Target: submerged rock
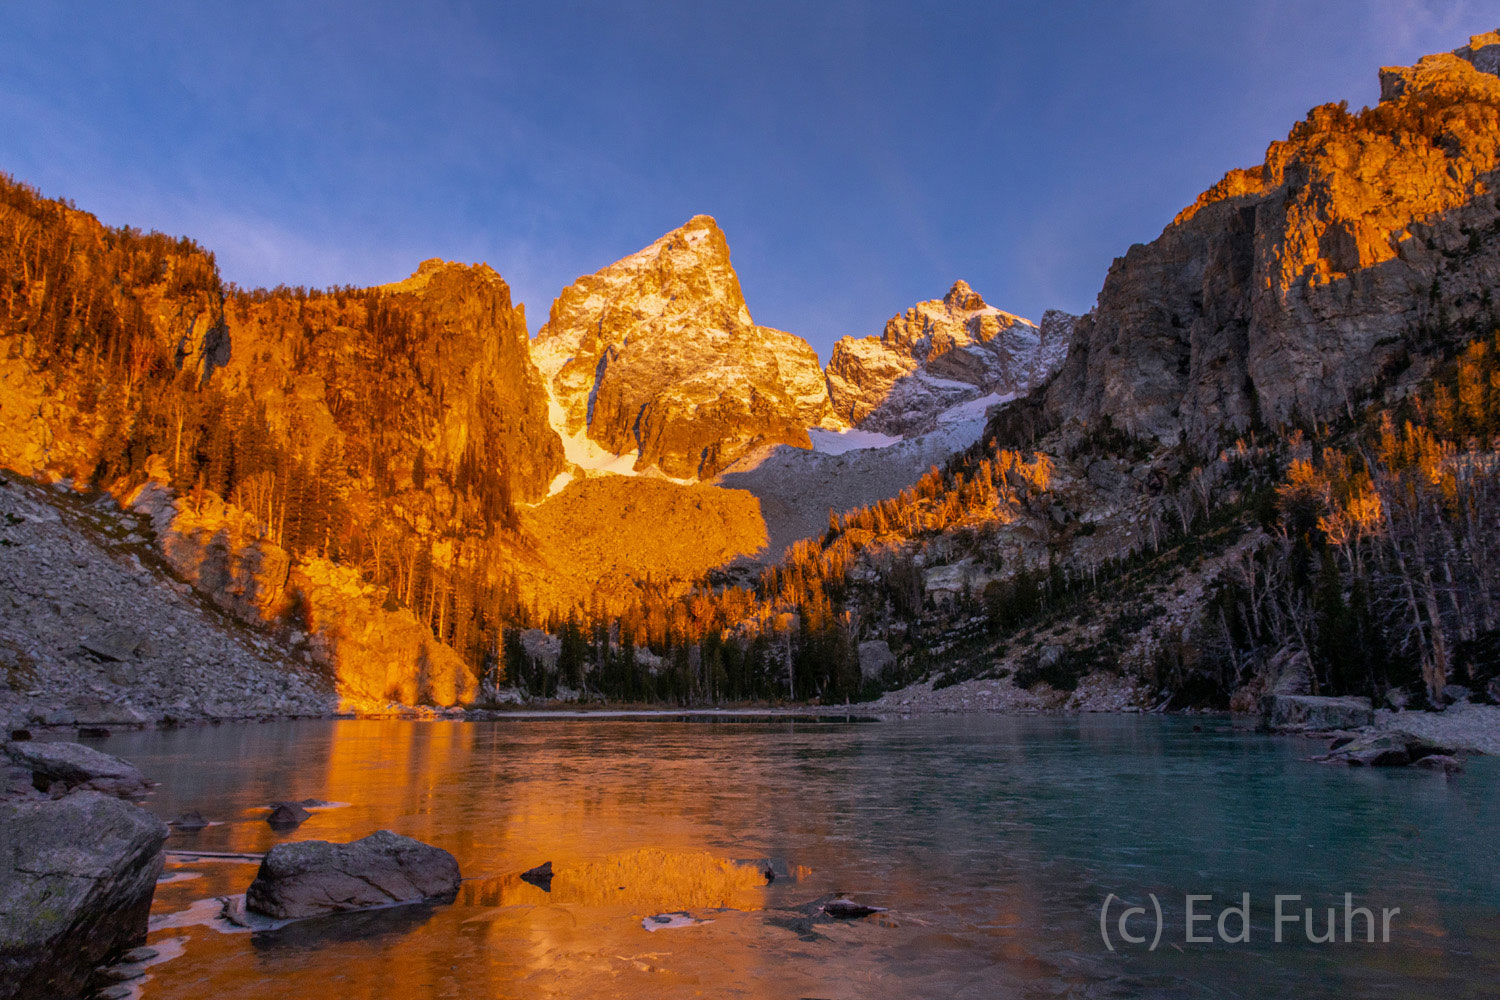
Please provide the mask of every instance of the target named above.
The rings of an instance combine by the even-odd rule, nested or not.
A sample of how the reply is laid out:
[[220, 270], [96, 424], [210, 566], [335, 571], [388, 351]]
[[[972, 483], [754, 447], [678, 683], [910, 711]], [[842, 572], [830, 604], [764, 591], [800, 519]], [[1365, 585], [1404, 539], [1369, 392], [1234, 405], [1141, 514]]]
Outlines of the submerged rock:
[[170, 825], [183, 832], [195, 832], [205, 828], [211, 824], [196, 810], [183, 813], [169, 823]]
[[276, 828], [294, 828], [309, 819], [311, 815], [299, 802], [280, 802], [274, 804], [266, 819], [268, 824]]
[[699, 918], [686, 911], [678, 911], [650, 915], [642, 919], [642, 928], [650, 932], [667, 929], [674, 929], [695, 926], [715, 922], [711, 919]]
[[1332, 762], [1343, 762], [1353, 766], [1403, 766], [1409, 764], [1412, 759], [1406, 740], [1397, 734], [1383, 733], [1370, 736], [1354, 738], [1340, 744], [1322, 759]]
[[383, 830], [351, 843], [339, 844], [322, 841], [308, 841], [277, 845], [268, 852], [245, 896], [248, 911], [279, 919], [295, 919], [378, 906], [429, 901], [449, 903], [456, 897], [461, 877], [456, 859], [447, 851]]
[[111, 954], [144, 941], [152, 895], [164, 865], [162, 847], [168, 832], [166, 826], [143, 809], [98, 791], [81, 791], [59, 799], [32, 797], [0, 802], [0, 998], [67, 997], [80, 993], [101, 961]]
[[1417, 766], [1433, 770], [1440, 771], [1445, 774], [1455, 774], [1463, 771], [1463, 764], [1456, 757], [1440, 752], [1421, 757], [1414, 761]]
[[860, 919], [881, 912], [883, 908], [861, 904], [845, 898], [831, 900], [823, 905], [822, 909], [825, 914], [836, 919]]
[[793, 932], [803, 941], [815, 941], [824, 939], [817, 926], [860, 919], [887, 912], [885, 908], [863, 904], [842, 895], [825, 895], [801, 906], [790, 909], [768, 911], [765, 919], [768, 924]]
[[51, 790], [54, 794], [79, 790], [93, 790], [120, 797], [137, 797], [146, 793], [152, 784], [135, 766], [124, 760], [75, 743], [26, 741], [6, 743], [4, 751], [13, 763], [32, 772], [37, 789]]

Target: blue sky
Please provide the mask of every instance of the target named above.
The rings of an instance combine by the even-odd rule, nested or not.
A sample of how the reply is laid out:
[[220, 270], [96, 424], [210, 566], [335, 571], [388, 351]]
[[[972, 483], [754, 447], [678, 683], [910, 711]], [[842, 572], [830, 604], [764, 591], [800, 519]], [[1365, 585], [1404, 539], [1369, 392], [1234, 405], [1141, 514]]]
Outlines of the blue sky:
[[1500, 27], [1500, 3], [1299, 2], [925, 3], [271, 3], [112, 4], [58, 2], [0, 4], [0, 169], [117, 223], [193, 236], [216, 252], [226, 277], [243, 285], [379, 283], [404, 277], [425, 257], [489, 261], [511, 284], [535, 331], [562, 286], [637, 249], [699, 212], [720, 220], [755, 320], [804, 335], [825, 358], [838, 335], [878, 333], [888, 316], [965, 278], [993, 304], [1037, 319], [1045, 308], [1088, 309], [1114, 256], [1155, 236], [1176, 212], [1231, 167], [1252, 164], [1317, 102], [1375, 103], [1378, 67], [1461, 45], [1471, 33]]

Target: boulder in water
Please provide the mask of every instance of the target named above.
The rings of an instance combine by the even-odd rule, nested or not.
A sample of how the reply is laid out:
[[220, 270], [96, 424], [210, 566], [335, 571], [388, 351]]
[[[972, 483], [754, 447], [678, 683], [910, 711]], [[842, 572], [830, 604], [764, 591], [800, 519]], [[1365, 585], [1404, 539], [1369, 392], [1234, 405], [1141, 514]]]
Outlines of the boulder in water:
[[1463, 764], [1456, 757], [1446, 754], [1439, 754], [1435, 753], [1419, 758], [1414, 762], [1417, 766], [1441, 772], [1445, 774], [1455, 774], [1463, 771]]
[[1432, 757], [1454, 759], [1450, 751], [1412, 735], [1398, 732], [1377, 732], [1357, 736], [1352, 739], [1336, 741], [1329, 753], [1317, 759], [1321, 761], [1359, 766], [1382, 767], [1405, 766]]
[[549, 861], [524, 872], [519, 876], [522, 880], [550, 892], [551, 882], [554, 876], [552, 863]]
[[181, 814], [169, 824], [180, 831], [189, 832], [195, 832], [203, 829], [210, 825], [200, 812], [195, 810]]
[[840, 920], [855, 919], [860, 919], [882, 911], [882, 908], [861, 904], [846, 898], [837, 898], [823, 904], [822, 911], [829, 916]]
[[322, 841], [306, 841], [276, 845], [267, 854], [246, 894], [247, 910], [278, 919], [296, 919], [379, 906], [423, 902], [451, 903], [457, 894], [460, 878], [458, 863], [449, 852], [384, 829], [352, 843], [339, 844]]
[[112, 953], [144, 942], [153, 892], [164, 865], [163, 847], [168, 828], [143, 809], [98, 791], [80, 791], [57, 799], [35, 796], [0, 801], [0, 999], [75, 996], [84, 989], [95, 968]]

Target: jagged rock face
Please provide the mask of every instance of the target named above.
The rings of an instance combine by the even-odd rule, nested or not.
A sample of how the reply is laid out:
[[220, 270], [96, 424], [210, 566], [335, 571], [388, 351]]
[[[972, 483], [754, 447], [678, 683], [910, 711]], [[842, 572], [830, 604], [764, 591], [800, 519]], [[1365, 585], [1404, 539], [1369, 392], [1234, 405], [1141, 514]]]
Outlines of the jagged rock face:
[[[228, 301], [223, 324], [205, 326], [198, 342], [185, 337], [180, 353], [207, 380], [229, 393], [245, 393], [264, 407], [269, 425], [297, 453], [316, 456], [335, 439], [349, 451], [363, 452], [369, 442], [347, 443], [349, 437], [375, 436], [389, 466], [408, 468], [418, 447], [435, 467], [455, 472], [466, 450], [472, 450], [486, 466], [500, 470], [514, 499], [538, 500], [563, 466], [562, 444], [549, 424], [545, 386], [532, 360], [523, 309], [512, 305], [509, 287], [491, 267], [428, 260], [407, 280], [381, 287], [378, 306], [359, 296], [310, 298], [306, 300], [235, 298]], [[377, 308], [395, 319], [383, 325], [368, 315]]]
[[487, 265], [466, 266], [428, 260], [411, 279], [387, 288], [399, 297], [411, 298], [413, 310], [428, 318], [439, 335], [426, 339], [420, 368], [433, 372], [446, 404], [437, 431], [436, 454], [448, 457], [454, 467], [469, 442], [507, 471], [516, 498], [529, 501], [545, 496], [548, 484], [564, 468], [561, 442], [549, 423], [546, 390], [541, 376], [531, 358], [529, 334], [521, 306], [512, 307], [509, 286]]
[[1051, 325], [1041, 326], [987, 305], [965, 282], [959, 280], [942, 299], [922, 302], [888, 321], [881, 337], [843, 338], [836, 343], [826, 374], [832, 406], [839, 417], [862, 429], [903, 436], [932, 429], [940, 412], [990, 393], [1002, 395], [1020, 393], [1046, 379], [1059, 364], [1068, 343], [1067, 332], [1055, 336], [1066, 314], [1056, 313]]
[[708, 478], [755, 445], [767, 442], [809, 446], [806, 429], [829, 416], [827, 395], [816, 352], [797, 336], [753, 324], [732, 265], [726, 240], [713, 219], [700, 215], [641, 251], [575, 283], [560, 294], [534, 344], [535, 361], [549, 381], [564, 433], [586, 435], [606, 450], [620, 455], [638, 451], [637, 470], [655, 466], [671, 477]]
[[1320, 420], [1351, 405], [1402, 352], [1419, 353], [1426, 338], [1448, 339], [1459, 321], [1493, 322], [1489, 290], [1500, 278], [1500, 216], [1493, 191], [1500, 147], [1500, 35], [1479, 36], [1457, 53], [1425, 57], [1416, 66], [1382, 70], [1382, 103], [1355, 116], [1332, 104], [1315, 109], [1282, 142], [1272, 143], [1262, 168], [1233, 171], [1186, 210], [1152, 243], [1134, 246], [1111, 267], [1094, 311], [1078, 321], [1067, 360], [1048, 390], [1045, 409], [1052, 422], [1111, 420], [1116, 427], [1171, 443], [1183, 438], [1204, 449], [1260, 420], [1275, 426], [1299, 418]]

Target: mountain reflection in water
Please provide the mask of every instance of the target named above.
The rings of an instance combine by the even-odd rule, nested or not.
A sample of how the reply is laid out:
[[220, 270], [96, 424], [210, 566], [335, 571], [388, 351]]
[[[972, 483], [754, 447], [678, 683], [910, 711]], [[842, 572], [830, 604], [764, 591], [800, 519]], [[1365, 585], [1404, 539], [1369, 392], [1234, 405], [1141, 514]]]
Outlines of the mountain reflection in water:
[[[1479, 758], [1456, 780], [1420, 772], [1356, 772], [1307, 764], [1308, 742], [1237, 732], [1227, 721], [1142, 718], [934, 718], [861, 725], [822, 721], [505, 720], [479, 723], [381, 721], [284, 723], [114, 735], [102, 748], [133, 760], [162, 785], [147, 805], [165, 818], [193, 808], [224, 824], [172, 836], [169, 849], [258, 852], [287, 839], [351, 840], [385, 827], [453, 851], [467, 879], [453, 906], [394, 908], [239, 934], [212, 927], [213, 897], [244, 892], [256, 865], [228, 860], [172, 863], [168, 872], [200, 876], [161, 884], [154, 912], [172, 924], [152, 932], [152, 943], [182, 942], [183, 955], [151, 967], [144, 998], [261, 997], [767, 997], [1242, 996], [1247, 975], [1277, 995], [1490, 995], [1500, 972], [1500, 881], [1486, 837], [1500, 819], [1500, 769]], [[1107, 893], [1162, 896], [1173, 921], [1185, 893], [1341, 899], [1345, 891], [1405, 913], [1393, 945], [1337, 950], [1257, 943], [1109, 953], [1098, 937], [1098, 908]], [[263, 822], [268, 801], [311, 798], [343, 803], [281, 833]], [[829, 920], [817, 907], [837, 893], [885, 910], [863, 919]], [[520, 874], [550, 860], [555, 876], [545, 888]], [[684, 914], [652, 934], [642, 925], [655, 915]]]

